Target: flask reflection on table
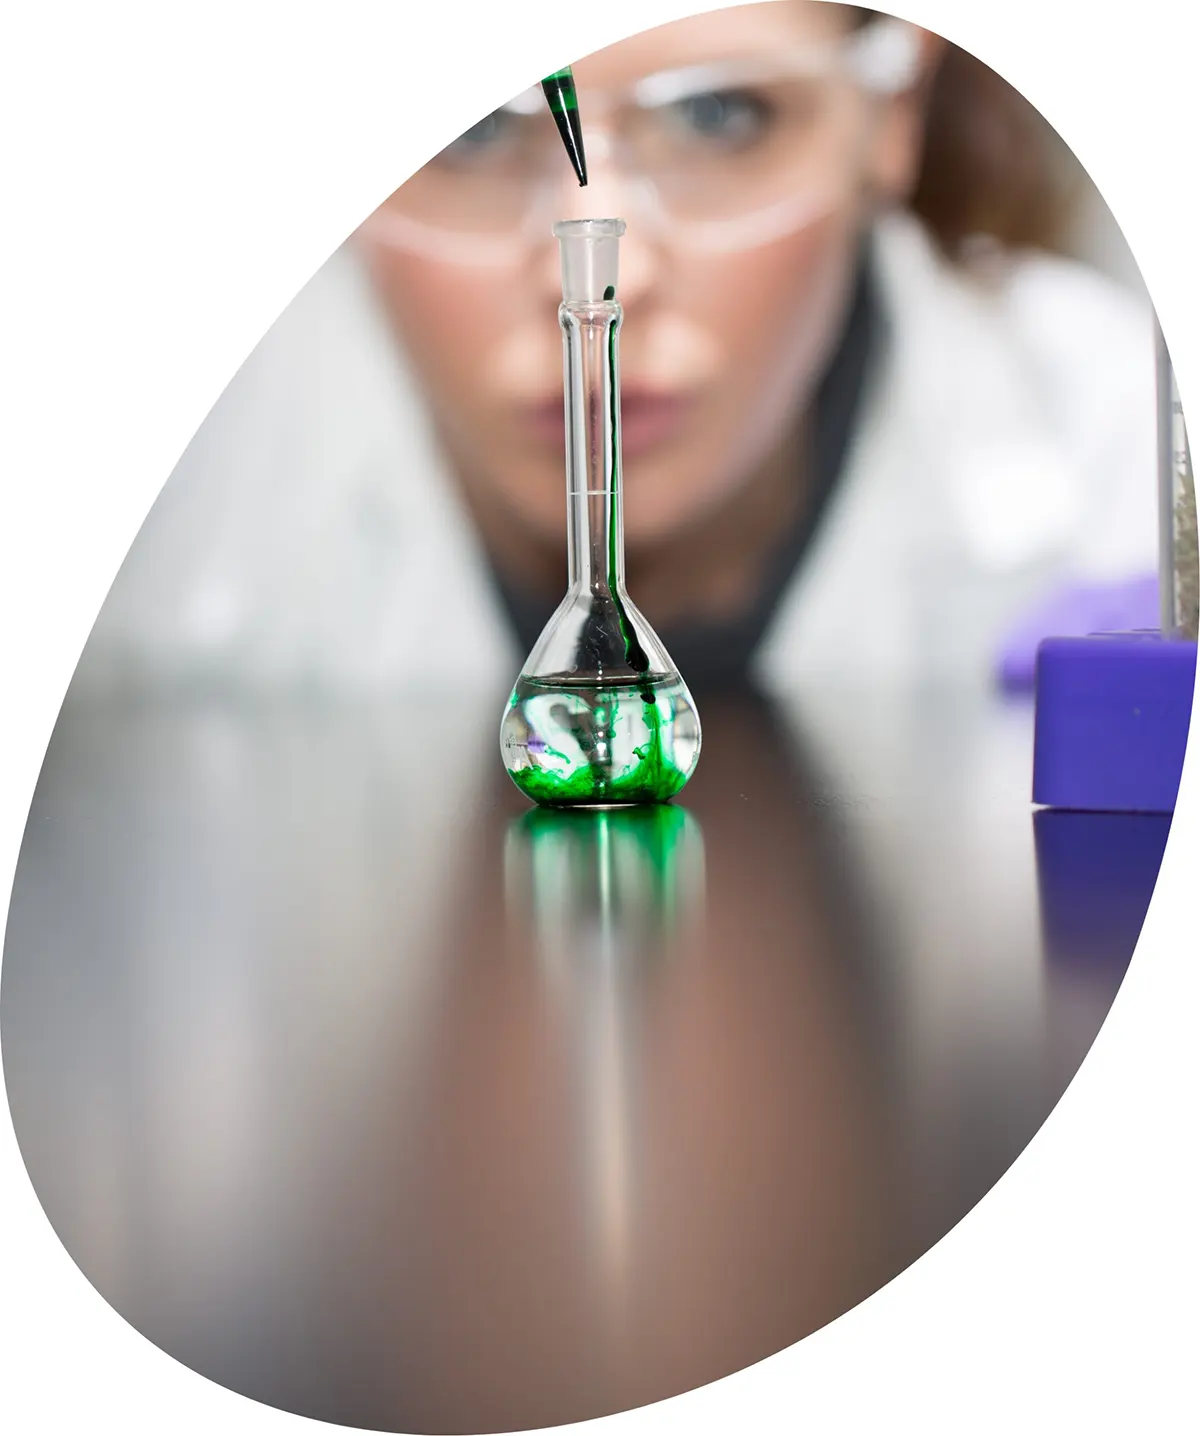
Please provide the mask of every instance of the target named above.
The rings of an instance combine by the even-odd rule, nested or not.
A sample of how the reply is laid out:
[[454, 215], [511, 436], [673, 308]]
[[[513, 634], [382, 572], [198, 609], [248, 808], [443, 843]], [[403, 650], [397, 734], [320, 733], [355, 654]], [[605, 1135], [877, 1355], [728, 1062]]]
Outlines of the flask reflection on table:
[[645, 966], [669, 960], [703, 920], [704, 849], [702, 828], [690, 813], [675, 805], [643, 805], [610, 809], [535, 809], [511, 823], [504, 846], [508, 921], [529, 937], [552, 987], [575, 1061], [573, 1102], [577, 1105], [581, 1168], [594, 1236], [592, 1247], [597, 1285], [618, 1305], [627, 1284], [634, 1175], [642, 1168], [634, 1148], [640, 1137], [633, 1066], [637, 1059], [633, 1038], [638, 1016], [638, 989]]

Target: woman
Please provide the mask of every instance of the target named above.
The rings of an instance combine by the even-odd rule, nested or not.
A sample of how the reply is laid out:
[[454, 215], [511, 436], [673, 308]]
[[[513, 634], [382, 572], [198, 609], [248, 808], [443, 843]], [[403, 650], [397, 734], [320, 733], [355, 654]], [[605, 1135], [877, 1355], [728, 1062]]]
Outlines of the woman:
[[990, 72], [911, 27], [843, 5], [778, 0], [684, 20], [620, 43], [576, 65], [591, 182], [578, 190], [546, 114], [519, 101], [476, 126], [398, 191], [299, 296], [250, 359], [197, 435], [135, 544], [98, 622], [77, 678], [81, 685], [183, 681], [349, 689], [510, 681], [565, 586], [559, 291], [551, 221], [574, 215], [622, 214], [623, 413], [629, 589], [692, 685], [709, 680], [980, 678], [988, 673], [1005, 627], [1061, 578], [1121, 578], [1154, 566], [1154, 399], [1150, 316], [1134, 298], [1083, 267], [1049, 255], [1071, 186], [1061, 158], [1030, 111]]

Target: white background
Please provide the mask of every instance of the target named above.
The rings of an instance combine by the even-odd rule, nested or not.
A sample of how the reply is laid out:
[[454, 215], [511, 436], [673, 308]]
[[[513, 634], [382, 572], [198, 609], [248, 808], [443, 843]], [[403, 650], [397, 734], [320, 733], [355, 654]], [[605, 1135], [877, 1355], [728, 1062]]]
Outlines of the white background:
[[[0, 125], [6, 217], [0, 230], [3, 370], [0, 478], [0, 653], [6, 698], [0, 760], [0, 891], [7, 902], [27, 808], [57, 710], [92, 621], [129, 543], [188, 439], [248, 351], [317, 265], [387, 192], [485, 109], [574, 58], [644, 27], [714, 6], [687, 0], [415, 5], [408, 0], [182, 0], [39, 3], [8, 8], [0, 43]], [[1027, 1152], [980, 1206], [913, 1269], [830, 1327], [754, 1369], [662, 1406], [597, 1423], [616, 1432], [772, 1430], [972, 1432], [1171, 1432], [1200, 1429], [1196, 1382], [1199, 1189], [1196, 1152], [1200, 1003], [1197, 879], [1200, 875], [1200, 764], [1194, 718], [1182, 799], [1142, 939], [1118, 1000], [1078, 1078]], [[1147, 0], [1121, 8], [1064, 0], [927, 0], [894, 8], [973, 50], [1019, 87], [1065, 135], [1116, 212], [1163, 318], [1185, 402], [1200, 389], [1195, 87], [1197, 27], [1195, 0]], [[84, 1281], [48, 1227], [22, 1169], [5, 1107], [0, 1127], [0, 1425], [24, 1436], [113, 1428], [129, 1433], [292, 1432], [315, 1424], [257, 1406], [190, 1373], [134, 1333]], [[443, 59], [458, 77], [448, 97], [436, 80]]]

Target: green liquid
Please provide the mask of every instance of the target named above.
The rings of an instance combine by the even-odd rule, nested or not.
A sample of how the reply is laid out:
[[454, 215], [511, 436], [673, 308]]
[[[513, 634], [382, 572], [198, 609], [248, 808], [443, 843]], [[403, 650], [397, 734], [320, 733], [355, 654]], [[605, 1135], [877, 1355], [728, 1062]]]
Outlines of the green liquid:
[[573, 73], [570, 67], [565, 67], [542, 81], [543, 90], [552, 111], [557, 113], [578, 108], [577, 93], [573, 78]]
[[534, 802], [552, 806], [664, 803], [680, 792], [695, 768], [700, 746], [699, 722], [689, 693], [677, 673], [613, 682], [522, 678], [516, 683], [502, 724], [501, 745], [506, 768], [518, 788]]

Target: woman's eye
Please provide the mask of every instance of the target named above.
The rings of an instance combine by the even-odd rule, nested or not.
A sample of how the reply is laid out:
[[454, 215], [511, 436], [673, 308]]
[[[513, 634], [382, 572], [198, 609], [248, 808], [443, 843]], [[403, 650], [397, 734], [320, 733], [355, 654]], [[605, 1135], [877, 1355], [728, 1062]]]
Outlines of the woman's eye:
[[715, 141], [727, 146], [741, 146], [752, 142], [760, 136], [772, 118], [771, 107], [764, 99], [749, 92], [729, 91], [712, 91], [689, 96], [667, 107], [669, 120], [674, 127], [698, 138]]
[[468, 130], [445, 149], [438, 158], [454, 163], [468, 163], [485, 159], [498, 152], [515, 137], [520, 125], [519, 117], [504, 111], [496, 111], [486, 117]]

